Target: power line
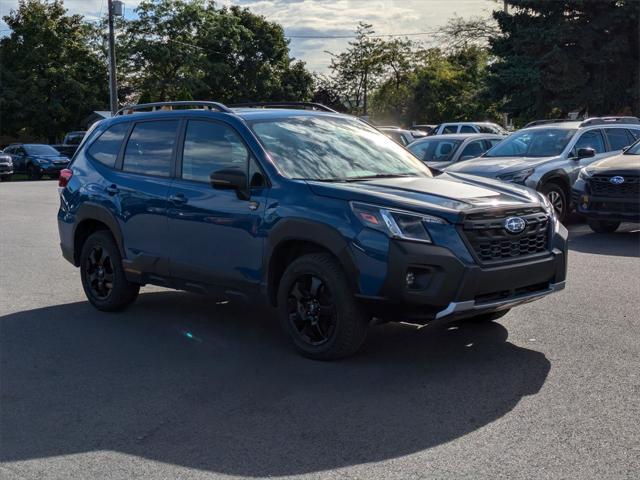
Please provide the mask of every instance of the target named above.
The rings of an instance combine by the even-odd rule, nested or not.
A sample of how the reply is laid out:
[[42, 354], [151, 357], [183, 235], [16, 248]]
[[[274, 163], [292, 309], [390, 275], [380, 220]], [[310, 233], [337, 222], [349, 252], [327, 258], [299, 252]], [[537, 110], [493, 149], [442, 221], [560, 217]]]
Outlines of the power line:
[[[355, 38], [359, 35], [354, 34], [348, 35], [338, 35], [334, 36], [326, 35], [285, 35], [286, 38], [295, 39], [344, 39]], [[432, 35], [436, 32], [431, 31], [429, 32], [418, 32], [395, 34], [389, 34], [367, 35], [367, 37], [371, 38], [394, 37], [418, 36], [423, 35]]]

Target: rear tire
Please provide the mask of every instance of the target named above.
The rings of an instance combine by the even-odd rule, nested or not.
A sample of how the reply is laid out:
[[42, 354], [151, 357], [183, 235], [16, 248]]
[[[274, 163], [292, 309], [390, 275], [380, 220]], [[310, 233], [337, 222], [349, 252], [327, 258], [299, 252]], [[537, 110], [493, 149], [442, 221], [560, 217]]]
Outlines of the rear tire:
[[493, 321], [503, 317], [510, 311], [510, 309], [506, 309], [495, 312], [480, 314], [467, 319], [475, 323], [485, 323]]
[[98, 231], [89, 236], [83, 245], [80, 260], [81, 280], [87, 298], [94, 307], [102, 311], [116, 311], [124, 309], [137, 298], [140, 286], [130, 282], [126, 279], [119, 250], [110, 232], [106, 231]]
[[35, 167], [31, 164], [27, 167], [27, 175], [30, 180], [39, 180], [43, 177], [42, 176], [41, 172], [37, 171]]
[[345, 274], [337, 260], [329, 253], [315, 253], [302, 256], [289, 265], [282, 277], [278, 291], [278, 313], [282, 325], [301, 354], [312, 359], [324, 360], [337, 359], [351, 355], [357, 351], [365, 340], [368, 327], [368, 322], [352, 294]]
[[1, 181], [11, 181], [12, 177], [11, 173], [10, 175], [5, 175], [1, 176]]
[[569, 212], [569, 204], [567, 192], [565, 190], [560, 184], [554, 182], [550, 182], [542, 185], [541, 191], [549, 200], [555, 209], [558, 220], [562, 223], [566, 218]]
[[587, 223], [592, 230], [597, 233], [611, 233], [615, 232], [622, 222], [618, 221], [611, 221], [591, 219], [587, 219]]

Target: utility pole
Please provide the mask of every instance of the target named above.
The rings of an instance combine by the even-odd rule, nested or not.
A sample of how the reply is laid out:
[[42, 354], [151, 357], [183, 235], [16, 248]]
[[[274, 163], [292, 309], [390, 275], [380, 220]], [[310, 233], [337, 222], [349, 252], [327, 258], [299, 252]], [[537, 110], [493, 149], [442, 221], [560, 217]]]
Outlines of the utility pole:
[[114, 36], [114, 15], [122, 16], [122, 8], [123, 2], [116, 0], [108, 0], [108, 24], [109, 32], [108, 36], [109, 56], [109, 80], [110, 102], [110, 109], [113, 116], [118, 109], [117, 81], [116, 72], [115, 39]]
[[[504, 112], [503, 115], [503, 125], [506, 130], [507, 127], [509, 122], [508, 113]], [[505, 14], [508, 14], [508, 0], [504, 0], [503, 3], [503, 10]], [[503, 103], [506, 103], [507, 99], [506, 95], [504, 98], [503, 96]]]

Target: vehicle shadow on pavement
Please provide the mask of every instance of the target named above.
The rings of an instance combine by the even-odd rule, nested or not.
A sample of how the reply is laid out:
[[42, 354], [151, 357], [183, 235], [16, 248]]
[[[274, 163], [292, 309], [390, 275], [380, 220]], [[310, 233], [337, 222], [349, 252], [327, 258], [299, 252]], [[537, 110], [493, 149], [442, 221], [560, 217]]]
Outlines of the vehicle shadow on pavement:
[[11, 314], [0, 318], [1, 398], [0, 461], [6, 462], [100, 450], [111, 450], [188, 467], [242, 476], [293, 475], [394, 458], [440, 445], [482, 427], [510, 412], [523, 396], [538, 393], [551, 367], [544, 354], [507, 343], [507, 330], [498, 323], [479, 325], [460, 322], [419, 330], [399, 323], [373, 328], [365, 348], [356, 357], [336, 362], [315, 362], [299, 357], [291, 348], [270, 311], [227, 305], [213, 305], [209, 299], [177, 291], [142, 294], [135, 305], [122, 314], [99, 313], [85, 302], [54, 306]]
[[572, 230], [570, 235], [569, 246], [570, 250], [591, 254], [630, 257], [640, 257], [640, 227], [636, 224], [628, 224], [626, 223], [621, 225], [617, 231], [613, 233], [597, 233], [593, 232], [586, 226], [577, 230]]

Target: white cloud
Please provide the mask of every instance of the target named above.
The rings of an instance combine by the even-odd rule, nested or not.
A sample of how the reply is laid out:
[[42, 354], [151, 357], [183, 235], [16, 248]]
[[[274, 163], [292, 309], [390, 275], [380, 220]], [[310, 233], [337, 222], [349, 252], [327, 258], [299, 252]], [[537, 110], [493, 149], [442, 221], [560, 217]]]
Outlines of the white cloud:
[[[220, 0], [215, 3], [221, 5], [237, 4], [249, 8], [253, 11], [281, 24], [288, 35], [350, 35], [361, 21], [373, 24], [376, 33], [384, 35], [430, 31], [444, 24], [453, 15], [464, 16], [483, 15], [500, 6], [498, 0]], [[300, 39], [293, 38], [290, 43], [292, 55], [305, 61], [311, 70], [325, 71], [329, 63], [329, 55], [324, 51], [338, 52], [347, 46], [349, 39]], [[107, 0], [65, 0], [65, 7], [72, 13], [79, 13], [94, 21], [106, 10]], [[5, 15], [18, 4], [18, 0], [0, 0], [0, 14]], [[142, 0], [125, 0], [125, 9], [127, 16], [132, 15], [133, 10]], [[429, 35], [412, 37], [414, 40], [429, 41]], [[0, 29], [7, 28], [0, 23]]]

